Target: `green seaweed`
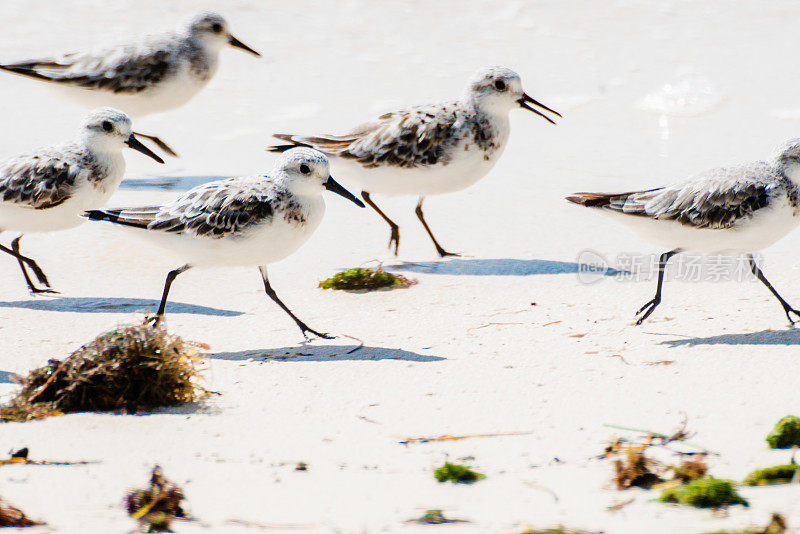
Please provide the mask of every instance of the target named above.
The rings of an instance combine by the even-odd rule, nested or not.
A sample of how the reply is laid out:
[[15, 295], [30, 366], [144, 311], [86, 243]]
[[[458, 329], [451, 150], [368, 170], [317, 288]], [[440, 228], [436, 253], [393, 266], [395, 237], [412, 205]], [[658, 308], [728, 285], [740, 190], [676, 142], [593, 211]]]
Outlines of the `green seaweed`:
[[324, 289], [347, 290], [374, 290], [393, 287], [406, 287], [415, 283], [403, 276], [387, 272], [379, 268], [375, 269], [357, 267], [340, 272], [327, 279], [320, 282], [318, 287]]
[[788, 415], [779, 420], [767, 437], [766, 440], [770, 448], [791, 448], [789, 447], [800, 445], [800, 418], [793, 415]]
[[664, 488], [658, 500], [661, 502], [674, 503], [701, 508], [718, 508], [738, 504], [748, 506], [748, 502], [735, 491], [735, 482], [728, 480], [715, 479], [711, 477], [694, 479], [690, 483]]
[[787, 464], [756, 470], [750, 473], [744, 481], [744, 485], [753, 486], [788, 483], [791, 482], [796, 472], [800, 467], [800, 465], [794, 464]]
[[438, 482], [442, 482], [451, 481], [455, 483], [461, 483], [470, 484], [486, 477], [484, 475], [474, 471], [467, 467], [467, 466], [446, 462], [443, 466], [435, 470], [434, 475]]

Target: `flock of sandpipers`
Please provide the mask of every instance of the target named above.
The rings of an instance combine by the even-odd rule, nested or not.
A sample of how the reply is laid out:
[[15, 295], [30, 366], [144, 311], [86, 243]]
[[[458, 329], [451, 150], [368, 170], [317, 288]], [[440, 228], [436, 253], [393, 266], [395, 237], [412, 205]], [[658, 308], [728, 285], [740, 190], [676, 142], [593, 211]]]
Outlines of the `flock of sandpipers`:
[[[377, 206], [370, 195], [418, 195], [416, 214], [441, 257], [456, 255], [442, 248], [424, 218], [422, 207], [425, 196], [462, 190], [487, 175], [502, 154], [509, 137], [509, 111], [520, 106], [555, 124], [552, 117], [561, 115], [524, 93], [519, 75], [511, 69], [496, 66], [480, 69], [468, 82], [461, 97], [452, 101], [403, 109], [380, 116], [341, 135], [275, 134], [283, 143], [269, 148], [282, 153], [271, 172], [205, 183], [162, 205], [101, 210], [121, 182], [126, 167], [121, 151], [127, 146], [163, 163], [160, 157], [138, 140], [137, 134], [169, 152], [169, 147], [156, 137], [133, 133], [130, 117], [168, 110], [186, 103], [208, 83], [218, 68], [220, 49], [230, 46], [260, 55], [231, 34], [226, 20], [218, 13], [202, 12], [174, 31], [105, 49], [0, 65], [0, 69], [53, 84], [67, 95], [91, 106], [108, 106], [91, 111], [74, 140], [0, 162], [0, 230], [21, 233], [3, 251], [16, 258], [31, 293], [53, 293], [49, 281], [34, 260], [20, 253], [22, 233], [55, 231], [74, 227], [86, 220], [109, 221], [183, 257], [184, 264], [168, 273], [155, 323], [163, 317], [171, 283], [181, 273], [195, 266], [259, 266], [267, 294], [295, 321], [305, 336], [331, 337], [310, 328], [290, 311], [271, 287], [265, 266], [291, 255], [312, 235], [324, 215], [323, 191], [335, 192], [362, 208], [366, 205], [331, 177], [330, 165], [343, 183], [354, 188], [391, 228], [389, 245], [397, 254], [400, 238], [398, 225]], [[659, 305], [665, 265], [678, 252], [748, 254], [752, 271], [778, 299], [791, 323], [800, 316], [767, 281], [751, 254], [777, 241], [800, 223], [800, 138], [783, 145], [769, 161], [707, 171], [672, 186], [618, 194], [578, 193], [566, 199], [613, 215], [668, 251], [660, 257], [658, 284], [654, 298], [637, 312], [639, 325]]]

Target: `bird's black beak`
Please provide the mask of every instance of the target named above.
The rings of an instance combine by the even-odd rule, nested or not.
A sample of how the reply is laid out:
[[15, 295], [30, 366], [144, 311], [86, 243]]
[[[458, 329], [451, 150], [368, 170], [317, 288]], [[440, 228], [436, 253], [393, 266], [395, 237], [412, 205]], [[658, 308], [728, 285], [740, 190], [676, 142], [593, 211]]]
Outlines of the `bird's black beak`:
[[552, 124], [556, 124], [553, 120], [530, 105], [532, 104], [561, 117], [561, 114], [549, 108], [543, 104], [534, 99], [527, 94], [523, 92], [523, 96], [517, 101], [522, 108], [529, 110], [542, 117], [546, 120]]
[[233, 36], [229, 34], [228, 41], [230, 46], [244, 50], [258, 57], [261, 57], [261, 54], [243, 43]]
[[148, 156], [153, 159], [159, 163], [163, 164], [164, 160], [162, 159], [143, 144], [132, 134], [125, 143], [132, 149], [140, 152]]
[[353, 195], [337, 182], [330, 175], [323, 185], [327, 190], [335, 193], [342, 196], [347, 199], [351, 201], [360, 207], [364, 209], [365, 205]]

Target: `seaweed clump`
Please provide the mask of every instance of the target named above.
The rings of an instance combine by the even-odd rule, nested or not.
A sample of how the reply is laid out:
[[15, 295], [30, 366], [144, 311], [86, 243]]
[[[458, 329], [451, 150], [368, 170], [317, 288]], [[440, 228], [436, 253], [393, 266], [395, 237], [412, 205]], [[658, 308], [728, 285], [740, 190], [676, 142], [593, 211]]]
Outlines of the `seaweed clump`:
[[44, 366], [34, 370], [26, 377], [16, 378], [22, 389], [8, 404], [0, 407], [0, 421], [24, 421], [71, 412], [124, 410], [131, 413], [163, 406], [178, 405], [193, 401], [207, 392], [195, 383], [198, 373], [196, 368], [199, 358], [197, 345], [185, 342], [180, 337], [168, 335], [163, 326], [153, 327], [146, 324], [124, 327], [103, 333], [62, 360], [52, 359]]
[[650, 489], [651, 487], [664, 481], [664, 480], [656, 471], [660, 469], [660, 465], [653, 460], [645, 456], [645, 452], [647, 445], [639, 446], [626, 446], [621, 448], [616, 452], [623, 454], [623, 458], [617, 458], [614, 463], [615, 474], [614, 479], [618, 489], [622, 490], [634, 487], [640, 487], [646, 489]]
[[744, 481], [744, 485], [752, 486], [776, 484], [788, 483], [792, 481], [797, 474], [800, 465], [794, 464], [787, 464], [756, 470], [750, 473]]
[[701, 454], [696, 458], [692, 458], [682, 461], [680, 465], [671, 467], [673, 474], [673, 479], [678, 480], [684, 484], [696, 479], [706, 477], [708, 470], [708, 466], [705, 460], [705, 455]]
[[665, 488], [658, 500], [662, 502], [681, 504], [701, 508], [719, 508], [739, 504], [748, 506], [748, 502], [736, 492], [733, 481], [717, 479], [708, 477], [696, 479], [684, 485], [674, 486]]
[[347, 290], [374, 290], [393, 287], [407, 287], [416, 283], [401, 275], [391, 273], [384, 271], [380, 268], [374, 269], [359, 267], [340, 272], [329, 278], [320, 282], [318, 287], [324, 289]]
[[793, 446], [800, 446], [800, 417], [792, 415], [788, 415], [779, 420], [767, 437], [766, 440], [770, 448], [789, 448]]
[[176, 518], [186, 518], [186, 515], [180, 503], [184, 498], [182, 489], [164, 477], [160, 467], [156, 466], [151, 473], [150, 486], [146, 489], [131, 490], [125, 497], [124, 502], [128, 514], [138, 521], [144, 532], [171, 532], [171, 522]]
[[44, 525], [45, 523], [35, 521], [27, 517], [22, 511], [0, 498], [0, 527], [28, 527]]
[[438, 482], [442, 482], [451, 481], [455, 483], [461, 483], [470, 484], [486, 477], [485, 475], [474, 471], [466, 466], [447, 462], [442, 466], [434, 471], [434, 475]]

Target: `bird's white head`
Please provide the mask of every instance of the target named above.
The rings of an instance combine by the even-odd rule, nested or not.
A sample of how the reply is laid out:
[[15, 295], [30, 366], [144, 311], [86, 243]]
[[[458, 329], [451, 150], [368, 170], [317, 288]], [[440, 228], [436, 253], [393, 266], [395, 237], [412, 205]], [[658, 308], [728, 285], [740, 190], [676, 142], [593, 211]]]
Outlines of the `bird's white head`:
[[778, 147], [773, 154], [773, 162], [775, 166], [796, 184], [800, 184], [800, 138], [795, 138], [787, 141]]
[[300, 196], [312, 196], [319, 195], [326, 190], [336, 193], [350, 200], [361, 207], [365, 205], [337, 182], [333, 178], [330, 174], [330, 168], [328, 158], [322, 153], [311, 148], [299, 147], [288, 150], [282, 154], [275, 166], [274, 170], [286, 187], [294, 194]]
[[256, 56], [261, 56], [258, 52], [246, 45], [240, 41], [230, 33], [228, 23], [224, 17], [218, 13], [205, 11], [197, 14], [190, 20], [186, 26], [186, 30], [189, 36], [194, 39], [209, 50], [218, 51], [226, 46], [230, 46], [244, 50]]
[[82, 124], [80, 132], [80, 141], [94, 152], [103, 153], [119, 153], [126, 147], [139, 151], [163, 164], [163, 160], [140, 142], [133, 133], [131, 120], [124, 112], [108, 107], [92, 110]]
[[465, 89], [464, 98], [472, 102], [482, 111], [489, 114], [505, 115], [515, 107], [521, 107], [538, 114], [555, 125], [554, 121], [530, 105], [531, 104], [548, 111], [560, 117], [560, 114], [535, 100], [524, 92], [519, 74], [509, 68], [500, 66], [490, 66], [478, 70], [469, 81]]

